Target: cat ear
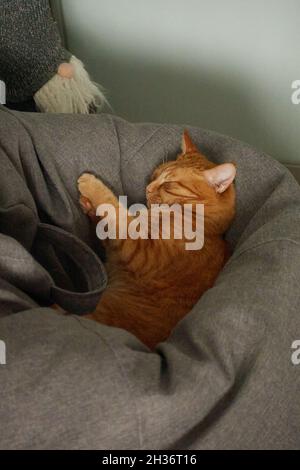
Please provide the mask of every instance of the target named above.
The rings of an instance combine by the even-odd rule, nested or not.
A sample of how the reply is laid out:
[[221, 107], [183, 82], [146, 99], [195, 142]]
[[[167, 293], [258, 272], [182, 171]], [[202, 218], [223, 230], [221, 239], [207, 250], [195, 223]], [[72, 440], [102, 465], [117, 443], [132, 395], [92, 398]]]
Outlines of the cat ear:
[[188, 131], [185, 130], [183, 134], [182, 141], [182, 153], [185, 154], [192, 152], [199, 152], [197, 148], [192, 141]]
[[217, 193], [222, 193], [226, 191], [230, 185], [234, 181], [236, 174], [236, 166], [232, 163], [225, 163], [204, 171], [203, 173], [205, 178], [210, 185], [214, 187]]

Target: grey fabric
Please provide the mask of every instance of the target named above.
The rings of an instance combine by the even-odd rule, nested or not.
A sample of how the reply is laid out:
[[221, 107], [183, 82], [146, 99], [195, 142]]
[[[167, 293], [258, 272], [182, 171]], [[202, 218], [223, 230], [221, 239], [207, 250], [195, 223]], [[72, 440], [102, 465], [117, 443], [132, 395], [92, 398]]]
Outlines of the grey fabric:
[[[12, 113], [0, 108], [1, 195], [0, 228], [2, 233], [0, 260], [0, 338], [6, 342], [7, 364], [0, 367], [0, 448], [37, 449], [168, 449], [296, 449], [300, 447], [300, 407], [299, 402], [300, 366], [291, 364], [292, 342], [300, 337], [300, 188], [287, 170], [271, 158], [235, 140], [202, 129], [190, 129], [192, 137], [207, 156], [216, 162], [233, 161], [237, 163], [237, 216], [227, 236], [234, 252], [214, 286], [200, 300], [189, 315], [178, 325], [170, 339], [151, 353], [129, 333], [75, 316], [61, 317], [50, 309], [40, 307], [39, 294], [52, 276], [48, 257], [39, 264], [34, 250], [37, 226], [41, 222], [55, 226], [70, 234], [90, 249], [98, 247], [85, 216], [78, 207], [76, 181], [82, 171], [93, 171], [110, 184], [117, 194], [128, 194], [131, 202], [143, 202], [146, 182], [153, 167], [168, 155], [171, 159], [179, 149], [182, 127], [169, 125], [132, 124], [108, 115], [86, 116], [40, 115]], [[73, 285], [65, 263], [57, 282]], [[19, 267], [19, 249], [25, 261], [21, 271], [15, 272]], [[3, 265], [5, 256], [12, 260]], [[103, 269], [101, 262], [93, 268]]]
[[[106, 274], [101, 261], [92, 249], [75, 236], [84, 232], [81, 228], [80, 222], [74, 224], [75, 218], [80, 216], [76, 198], [72, 199], [64, 187], [54, 161], [47, 169], [47, 153], [43, 152], [37, 155], [30, 136], [9, 112], [1, 110], [1, 158], [0, 162], [2, 190], [0, 202], [0, 273], [3, 280], [11, 283], [42, 306], [58, 303], [65, 309], [77, 313], [86, 313], [94, 309], [106, 284]], [[0, 296], [0, 305], [6, 313], [15, 311], [14, 303], [9, 306], [7, 299]], [[57, 220], [51, 219], [51, 214], [56, 212]], [[73, 223], [74, 229], [69, 228]]]

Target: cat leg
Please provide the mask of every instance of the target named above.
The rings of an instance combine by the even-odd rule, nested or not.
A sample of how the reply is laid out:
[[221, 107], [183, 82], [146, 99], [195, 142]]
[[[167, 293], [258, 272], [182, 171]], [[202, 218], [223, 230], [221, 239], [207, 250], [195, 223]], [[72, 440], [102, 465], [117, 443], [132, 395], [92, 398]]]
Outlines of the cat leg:
[[[85, 213], [90, 217], [92, 221], [97, 223], [100, 219], [96, 214], [97, 207], [102, 204], [110, 203], [114, 206], [116, 214], [114, 221], [116, 224], [116, 229], [113, 237], [101, 239], [106, 248], [113, 248], [114, 256], [117, 256], [118, 262], [123, 264], [129, 272], [144, 274], [148, 272], [150, 276], [157, 264], [158, 259], [161, 267], [170, 263], [170, 256], [172, 257], [173, 249], [165, 249], [169, 244], [173, 245], [174, 239], [168, 240], [145, 238], [131, 238], [128, 229], [135, 217], [130, 214], [120, 203], [113, 193], [101, 180], [97, 179], [94, 175], [85, 173], [78, 179], [78, 187], [81, 194], [80, 199], [80, 203]], [[120, 221], [125, 222], [125, 226], [120, 227]]]
[[80, 203], [83, 208], [84, 212], [88, 213], [92, 212], [96, 212], [98, 206], [102, 204], [112, 204], [115, 208], [119, 208], [119, 204], [118, 200], [112, 191], [98, 178], [94, 174], [84, 173], [78, 180], [78, 188], [81, 195]]
[[92, 174], [84, 173], [78, 180], [78, 187], [80, 194], [80, 204], [84, 212], [89, 216], [92, 221], [97, 223], [100, 219], [97, 215], [97, 208], [103, 204], [109, 204], [113, 207], [115, 212], [116, 236], [115, 240], [119, 240], [119, 225], [120, 215], [122, 212], [122, 221], [125, 225], [122, 230], [122, 234], [125, 228], [125, 234], [127, 234], [128, 223], [131, 218], [125, 208], [119, 204], [119, 201], [112, 191], [99, 179]]

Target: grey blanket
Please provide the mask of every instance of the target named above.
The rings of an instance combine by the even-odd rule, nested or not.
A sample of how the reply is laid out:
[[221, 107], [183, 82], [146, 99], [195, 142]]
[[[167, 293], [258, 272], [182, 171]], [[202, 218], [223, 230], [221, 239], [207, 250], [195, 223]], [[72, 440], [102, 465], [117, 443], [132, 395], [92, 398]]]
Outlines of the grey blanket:
[[238, 167], [236, 186], [238, 198], [237, 217], [226, 237], [235, 251], [214, 286], [201, 299], [190, 314], [178, 325], [170, 339], [152, 353], [128, 332], [95, 323], [78, 315], [60, 316], [47, 307], [56, 300], [78, 313], [95, 305], [106, 283], [101, 251], [87, 219], [79, 210], [76, 180], [83, 171], [98, 173], [119, 194], [128, 194], [131, 202], [143, 202], [147, 179], [154, 166], [167, 156], [172, 159], [179, 149], [182, 127], [168, 125], [132, 124], [108, 115], [89, 116], [22, 114], [0, 109], [0, 340], [6, 344], [6, 365], [0, 363], [0, 449], [236, 449], [300, 449], [300, 366], [292, 362], [292, 343], [300, 337], [300, 188], [290, 174], [276, 161], [235, 140], [200, 129], [190, 129], [192, 137], [207, 156], [216, 162], [235, 161]]

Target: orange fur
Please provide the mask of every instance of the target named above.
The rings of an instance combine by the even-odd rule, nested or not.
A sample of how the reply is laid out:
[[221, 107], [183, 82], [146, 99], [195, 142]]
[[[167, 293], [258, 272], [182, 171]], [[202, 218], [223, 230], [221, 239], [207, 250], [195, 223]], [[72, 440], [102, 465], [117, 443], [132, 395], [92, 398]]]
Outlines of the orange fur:
[[[107, 255], [108, 286], [104, 292], [95, 311], [86, 317], [105, 324], [125, 329], [132, 333], [151, 349], [168, 337], [175, 326], [191, 309], [204, 292], [212, 287], [229, 254], [228, 248], [223, 236], [233, 219], [235, 210], [235, 191], [232, 182], [235, 176], [232, 164], [216, 165], [208, 160], [193, 144], [186, 131], [183, 137], [182, 152], [175, 161], [169, 161], [159, 166], [154, 172], [147, 190], [147, 203], [183, 204], [187, 202], [192, 204], [203, 203], [205, 208], [204, 245], [202, 249], [197, 251], [189, 251], [185, 249], [185, 240], [171, 239], [145, 240], [141, 239], [109, 240], [104, 241]], [[112, 203], [118, 211], [118, 201], [114, 194], [97, 178], [89, 174], [84, 174], [79, 180], [80, 202], [85, 211], [95, 220], [95, 208], [102, 203]]]

